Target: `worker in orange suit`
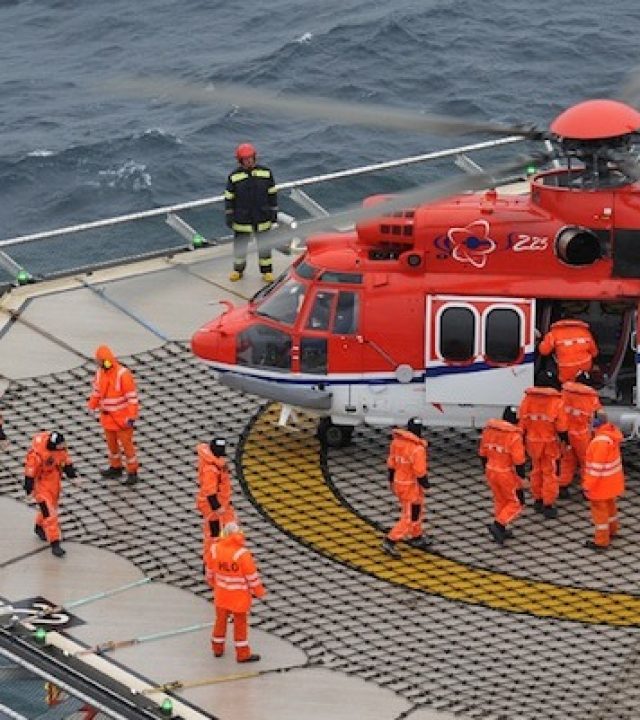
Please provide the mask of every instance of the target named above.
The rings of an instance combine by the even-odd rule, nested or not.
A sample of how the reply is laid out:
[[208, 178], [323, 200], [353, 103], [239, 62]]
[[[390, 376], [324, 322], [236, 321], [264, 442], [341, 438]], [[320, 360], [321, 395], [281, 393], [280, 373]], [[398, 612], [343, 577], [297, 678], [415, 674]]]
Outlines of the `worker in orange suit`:
[[568, 381], [563, 384], [561, 393], [564, 412], [566, 416], [568, 431], [568, 443], [563, 444], [560, 465], [560, 498], [565, 499], [569, 498], [569, 487], [572, 483], [575, 472], [578, 467], [583, 470], [587, 448], [592, 438], [592, 422], [595, 415], [602, 406], [597, 391], [586, 383], [590, 381], [588, 374], [582, 373], [577, 376], [576, 382]]
[[230, 473], [228, 468], [226, 456], [226, 442], [224, 438], [216, 437], [209, 443], [201, 443], [197, 445], [198, 463], [198, 474], [199, 488], [196, 501], [196, 506], [203, 518], [203, 558], [209, 552], [211, 543], [218, 539], [224, 526], [231, 522], [237, 522], [236, 514], [231, 501], [232, 490]]
[[525, 477], [525, 450], [522, 431], [517, 424], [517, 410], [512, 407], [506, 407], [501, 420], [489, 419], [482, 433], [478, 453], [482, 461], [487, 482], [492, 492], [494, 501], [494, 522], [488, 526], [489, 532], [498, 544], [503, 545], [506, 539], [513, 536], [507, 526], [521, 514], [524, 506], [524, 496], [523, 481]]
[[563, 319], [552, 324], [550, 329], [544, 337], [538, 347], [539, 353], [546, 356], [554, 354], [558, 367], [558, 377], [561, 384], [570, 381], [574, 381], [580, 372], [590, 372], [592, 368], [594, 359], [598, 354], [598, 348], [587, 323], [576, 319]]
[[428, 458], [427, 441], [422, 438], [422, 422], [417, 418], [411, 418], [406, 429], [396, 428], [392, 431], [392, 439], [387, 460], [388, 478], [391, 490], [399, 500], [401, 512], [400, 518], [384, 539], [382, 546], [383, 551], [395, 559], [401, 558], [396, 546], [397, 542], [406, 539], [409, 545], [421, 549], [427, 548], [431, 543], [431, 538], [423, 535], [423, 527], [425, 508], [425, 490], [429, 489], [428, 474]]
[[625, 481], [620, 448], [624, 436], [615, 425], [609, 422], [605, 413], [596, 416], [593, 421], [594, 435], [587, 448], [582, 479], [583, 493], [590, 503], [592, 519], [595, 527], [594, 539], [585, 543], [587, 547], [597, 550], [605, 550], [620, 530], [616, 499], [625, 493]]
[[133, 439], [135, 423], [138, 417], [139, 405], [135, 380], [130, 370], [118, 362], [112, 350], [107, 345], [102, 345], [97, 348], [95, 356], [98, 366], [93, 383], [92, 391], [87, 403], [89, 410], [98, 410], [108, 449], [109, 465], [107, 469], [101, 471], [101, 475], [106, 478], [119, 478], [123, 475], [122, 458], [123, 453], [126, 463], [127, 476], [124, 483], [131, 485], [137, 482], [139, 466]]
[[[524, 430], [526, 451], [532, 462], [532, 466], [530, 482], [535, 511], [543, 514], [545, 518], [557, 518], [557, 510], [554, 505], [559, 493], [558, 462], [561, 450], [561, 442], [568, 442], [566, 417], [563, 410], [561, 393], [553, 387], [543, 386], [535, 386], [526, 389], [518, 413], [520, 429]], [[547, 381], [550, 385], [553, 381], [552, 375], [546, 375]]]
[[77, 473], [66, 447], [63, 435], [57, 431], [41, 432], [35, 435], [25, 459], [23, 487], [27, 495], [33, 497], [38, 507], [34, 529], [35, 534], [42, 540], [50, 543], [52, 554], [59, 558], [66, 554], [60, 543], [61, 534], [58, 516], [58, 505], [61, 492], [61, 481], [63, 473], [67, 478], [75, 478]]
[[244, 535], [234, 521], [224, 526], [219, 540], [211, 544], [209, 552], [205, 558], [208, 582], [214, 590], [215, 621], [211, 637], [212, 650], [215, 657], [224, 655], [228, 617], [233, 614], [234, 637], [236, 660], [239, 664], [260, 661], [260, 655], [251, 652], [248, 637], [248, 617], [253, 597], [262, 598], [266, 593], [251, 553], [246, 546]]

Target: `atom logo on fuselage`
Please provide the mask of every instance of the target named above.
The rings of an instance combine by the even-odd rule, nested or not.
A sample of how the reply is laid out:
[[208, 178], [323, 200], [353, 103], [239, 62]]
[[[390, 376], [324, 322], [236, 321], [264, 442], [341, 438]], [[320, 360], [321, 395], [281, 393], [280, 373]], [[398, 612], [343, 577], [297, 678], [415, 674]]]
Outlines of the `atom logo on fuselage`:
[[435, 239], [434, 243], [437, 249], [442, 253], [441, 258], [450, 257], [461, 263], [468, 263], [477, 268], [483, 268], [486, 264], [489, 255], [497, 249], [497, 243], [491, 238], [489, 223], [485, 220], [477, 220], [464, 227], [455, 227], [448, 230], [446, 236], [441, 236]]
[[476, 220], [463, 227], [450, 228], [445, 235], [439, 235], [434, 239], [433, 244], [437, 251], [436, 259], [445, 260], [450, 258], [462, 263], [467, 263], [477, 268], [484, 268], [490, 255], [497, 251], [507, 251], [516, 253], [529, 252], [545, 252], [550, 246], [550, 241], [548, 235], [532, 235], [514, 231], [508, 232], [506, 236], [497, 240], [490, 236], [491, 229], [489, 223], [485, 220]]

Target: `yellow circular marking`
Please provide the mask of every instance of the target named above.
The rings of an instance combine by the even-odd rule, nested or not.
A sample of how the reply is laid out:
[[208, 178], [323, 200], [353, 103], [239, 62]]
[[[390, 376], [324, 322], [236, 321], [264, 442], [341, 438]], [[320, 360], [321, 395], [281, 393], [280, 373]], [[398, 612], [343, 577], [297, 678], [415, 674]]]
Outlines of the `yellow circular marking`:
[[245, 441], [242, 463], [245, 484], [256, 503], [272, 522], [294, 538], [330, 558], [389, 582], [449, 599], [505, 611], [525, 613], [536, 616], [616, 626], [640, 626], [640, 597], [621, 593], [560, 586], [547, 582], [521, 579], [499, 572], [474, 568], [438, 555], [402, 546], [402, 560], [391, 560], [381, 549], [381, 535], [377, 530], [341, 504], [325, 482], [318, 463], [319, 446], [310, 424], [303, 432], [276, 427], [276, 406], [271, 406], [254, 424]]

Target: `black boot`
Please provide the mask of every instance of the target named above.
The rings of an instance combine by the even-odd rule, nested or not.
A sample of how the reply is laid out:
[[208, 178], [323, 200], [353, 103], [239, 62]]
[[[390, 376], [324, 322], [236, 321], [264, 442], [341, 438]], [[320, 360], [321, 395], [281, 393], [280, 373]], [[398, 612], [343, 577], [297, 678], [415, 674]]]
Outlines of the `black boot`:
[[559, 488], [559, 498], [564, 500], [569, 499], [570, 499], [571, 495], [570, 494], [569, 488], [568, 486], [564, 486]]
[[589, 540], [585, 542], [585, 547], [599, 552], [603, 552], [607, 550], [608, 546], [604, 546], [596, 544], [593, 540]]
[[554, 519], [558, 517], [558, 512], [556, 508], [552, 505], [544, 505], [542, 511], [545, 519]]
[[395, 542], [394, 542], [388, 538], [384, 538], [382, 545], [382, 550], [391, 557], [398, 560], [401, 556], [399, 552], [395, 546]]
[[67, 553], [61, 546], [59, 541], [53, 541], [51, 544], [51, 550], [53, 555], [57, 557], [62, 557]]
[[110, 467], [100, 471], [100, 474], [103, 478], [110, 479], [122, 477], [123, 471], [122, 467]]
[[41, 541], [46, 541], [46, 535], [44, 530], [42, 526], [37, 524], [35, 525], [34, 526], [34, 532], [38, 537]]
[[139, 478], [137, 472], [130, 472], [132, 473], [127, 473], [127, 477], [123, 480], [123, 484], [126, 485], [133, 485], [137, 483]]
[[540, 499], [536, 499], [534, 503], [534, 508], [535, 512], [540, 513], [544, 512], [543, 511], [544, 505], [542, 500]]
[[407, 540], [407, 544], [412, 547], [418, 549], [427, 549], [432, 545], [433, 541], [432, 537], [426, 536], [418, 536], [420, 537], [411, 538]]
[[261, 657], [259, 654], [255, 654], [251, 653], [247, 658], [237, 660], [238, 663], [248, 663], [260, 661]]
[[495, 521], [487, 526], [489, 531], [493, 538], [499, 545], [503, 545], [505, 540], [505, 528], [500, 524], [496, 521]]

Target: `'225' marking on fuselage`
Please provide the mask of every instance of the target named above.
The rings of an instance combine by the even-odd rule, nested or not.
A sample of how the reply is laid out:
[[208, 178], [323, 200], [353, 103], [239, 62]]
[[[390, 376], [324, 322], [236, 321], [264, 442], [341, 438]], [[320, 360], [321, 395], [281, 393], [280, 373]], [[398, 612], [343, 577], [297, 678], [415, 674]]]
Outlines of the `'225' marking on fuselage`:
[[548, 237], [544, 236], [540, 237], [523, 234], [519, 234], [509, 238], [511, 248], [514, 252], [537, 251], [543, 251], [547, 249], [548, 245]]

